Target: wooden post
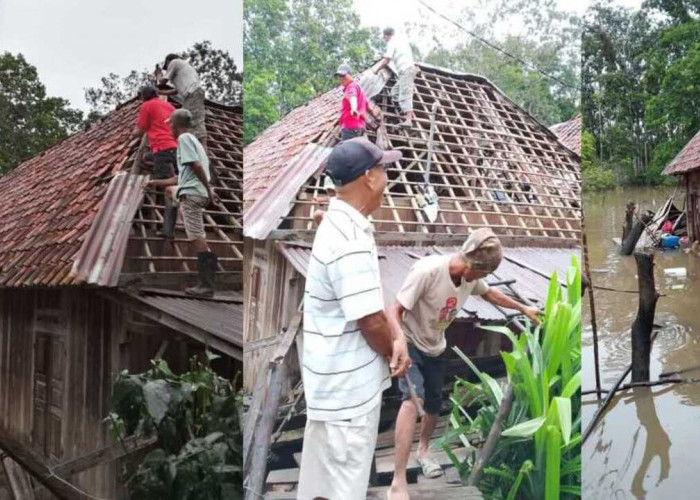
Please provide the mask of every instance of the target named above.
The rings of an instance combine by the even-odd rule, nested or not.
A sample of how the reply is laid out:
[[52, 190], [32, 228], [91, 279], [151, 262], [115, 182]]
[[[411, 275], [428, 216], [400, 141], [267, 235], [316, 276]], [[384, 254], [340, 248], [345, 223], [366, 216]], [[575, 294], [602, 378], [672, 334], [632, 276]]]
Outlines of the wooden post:
[[[300, 305], [288, 329], [284, 332], [275, 352], [269, 360], [267, 373], [268, 386], [265, 398], [259, 400], [260, 407], [250, 407], [251, 415], [245, 420], [249, 431], [244, 434], [247, 438], [246, 455], [244, 459], [244, 476], [245, 500], [258, 500], [264, 494], [265, 482], [267, 471], [267, 462], [272, 433], [277, 418], [283, 381], [286, 370], [285, 362], [288, 358], [289, 351], [302, 323], [303, 313]], [[258, 373], [258, 377], [264, 377], [266, 373]]]
[[637, 316], [632, 326], [632, 382], [649, 382], [651, 339], [656, 303], [659, 296], [655, 288], [653, 269], [653, 254], [639, 252], [634, 254], [637, 265], [639, 289], [639, 304]]
[[585, 276], [587, 280], [591, 317], [591, 323], [593, 340], [594, 356], [595, 379], [597, 398], [601, 399], [601, 386], [600, 375], [599, 354], [598, 341], [597, 324], [594, 298], [593, 285], [590, 273], [586, 232], [584, 228], [583, 237], [584, 276]]
[[246, 486], [244, 500], [258, 500], [264, 493], [268, 454], [273, 427], [276, 421], [283, 378], [282, 373], [284, 368], [281, 363], [270, 363], [270, 370], [269, 385], [261, 417], [254, 431], [255, 435], [250, 452], [249, 472], [245, 480]]
[[621, 241], [625, 241], [625, 240], [630, 233], [633, 225], [634, 213], [636, 209], [636, 206], [634, 202], [629, 202], [626, 207], [625, 218], [625, 222], [623, 226], [622, 238]]

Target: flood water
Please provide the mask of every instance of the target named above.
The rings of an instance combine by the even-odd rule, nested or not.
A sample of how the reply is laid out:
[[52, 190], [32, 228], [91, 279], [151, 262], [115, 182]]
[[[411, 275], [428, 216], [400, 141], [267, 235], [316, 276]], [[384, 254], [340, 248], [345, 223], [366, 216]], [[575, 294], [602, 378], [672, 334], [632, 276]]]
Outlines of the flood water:
[[[630, 390], [617, 394], [583, 447], [583, 498], [641, 499], [700, 498], [700, 492], [695, 490], [700, 471], [700, 383], [667, 385]], [[664, 295], [657, 302], [655, 323], [665, 325], [659, 332], [651, 353], [651, 380], [658, 379], [660, 373], [700, 365], [700, 258], [679, 250], [656, 251], [655, 272], [657, 290]], [[627, 201], [635, 201], [638, 207], [656, 210], [674, 190], [668, 189], [635, 188], [585, 196], [584, 205], [592, 279], [595, 285], [627, 290], [637, 290], [636, 266], [633, 256], [621, 257], [611, 238], [620, 237]], [[610, 388], [631, 361], [630, 329], [637, 312], [638, 295], [595, 290], [602, 388]], [[582, 352], [584, 390], [595, 389], [593, 346], [589, 302], [585, 300]], [[596, 396], [583, 396], [583, 429], [587, 425], [598, 405]], [[664, 268], [687, 268], [687, 279], [664, 278]], [[681, 377], [700, 378], [700, 368], [681, 374]], [[681, 209], [683, 195], [679, 189], [675, 204]]]

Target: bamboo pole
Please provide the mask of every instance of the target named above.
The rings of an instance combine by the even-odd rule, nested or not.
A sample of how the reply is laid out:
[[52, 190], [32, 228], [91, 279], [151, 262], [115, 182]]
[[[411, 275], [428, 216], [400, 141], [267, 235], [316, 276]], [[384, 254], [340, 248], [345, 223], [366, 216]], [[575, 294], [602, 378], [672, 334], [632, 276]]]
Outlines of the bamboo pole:
[[[589, 261], [587, 241], [585, 230], [585, 226], [583, 226], [583, 246], [584, 270], [588, 283], [588, 291], [591, 314], [591, 322], [593, 341], [595, 375], [595, 379], [597, 398], [601, 399], [601, 388], [600, 375], [599, 354], [598, 341], [597, 322], [596, 318], [593, 285], [589, 267]], [[582, 225], [584, 224], [582, 220]]]

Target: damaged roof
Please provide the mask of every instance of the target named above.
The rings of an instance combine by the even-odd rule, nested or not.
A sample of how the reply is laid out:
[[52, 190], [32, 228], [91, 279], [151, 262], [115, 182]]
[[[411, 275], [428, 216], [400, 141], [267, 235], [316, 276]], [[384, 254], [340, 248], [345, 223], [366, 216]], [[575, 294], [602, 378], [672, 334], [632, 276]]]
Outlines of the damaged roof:
[[700, 168], [700, 130], [670, 162], [663, 171], [663, 174], [668, 175], [681, 175]]
[[580, 114], [567, 121], [550, 126], [550, 129], [557, 137], [562, 144], [580, 156], [581, 152], [582, 119]]
[[[414, 104], [416, 118], [410, 131], [396, 125], [401, 119], [389, 92], [396, 82], [393, 74], [387, 78], [388, 82], [373, 100], [383, 111], [388, 145], [403, 152], [403, 159], [388, 169], [389, 181], [382, 205], [372, 218], [379, 240], [403, 241], [459, 239], [478, 227], [490, 227], [510, 246], [526, 245], [576, 247], [581, 236], [580, 165], [578, 156], [561, 144], [553, 133], [514, 103], [490, 82], [482, 77], [419, 64]], [[244, 233], [254, 239], [312, 238], [315, 228], [311, 217], [314, 211], [325, 207], [327, 202], [322, 179], [323, 162], [318, 161], [319, 155], [308, 155], [310, 145], [322, 152], [339, 142], [338, 118], [341, 96], [340, 88], [335, 88], [293, 111], [265, 131], [244, 150]], [[438, 101], [430, 181], [439, 198], [440, 211], [437, 222], [429, 224], [420, 207], [419, 194], [422, 188], [427, 156], [431, 104]], [[377, 141], [377, 135], [370, 131], [369, 140]]]
[[[195, 258], [186, 242], [180, 222], [174, 243], [170, 244], [156, 238], [154, 233], [163, 217], [163, 195], [155, 191], [143, 191], [143, 179], [135, 180], [132, 170], [140, 139], [132, 135], [140, 104], [138, 100], [131, 100], [89, 127], [19, 165], [0, 179], [0, 273], [0, 287], [77, 285], [85, 283], [113, 287], [118, 277], [127, 273], [133, 281], [149, 275], [157, 279], [181, 279], [195, 276]], [[207, 239], [212, 247], [221, 257], [219, 269], [225, 283], [241, 275], [242, 269], [242, 229], [240, 220], [242, 205], [242, 115], [240, 109], [206, 101], [206, 120], [209, 136], [208, 148], [212, 166], [218, 173], [218, 181], [212, 185], [222, 201], [220, 205], [206, 212]], [[144, 164], [139, 174], [150, 174], [149, 166]]]
[[144, 289], [136, 293], [129, 293], [128, 297], [138, 302], [133, 306], [138, 312], [155, 321], [185, 334], [194, 339], [238, 360], [243, 360], [242, 348], [243, 344], [242, 330], [243, 316], [242, 294], [238, 293], [218, 294], [216, 298], [210, 299], [189, 297], [181, 293], [174, 293], [163, 290]]
[[[573, 255], [580, 259], [580, 249], [550, 249], [526, 247], [515, 248], [504, 248], [504, 258], [498, 269], [486, 278], [487, 283], [503, 283], [498, 288], [505, 293], [513, 295], [507, 287], [511, 287], [516, 293], [537, 306], [543, 308], [548, 290], [549, 278], [555, 270], [561, 284], [565, 286], [565, 277]], [[378, 247], [381, 280], [386, 304], [391, 303], [400, 289], [411, 267], [418, 259], [427, 255], [449, 255], [458, 251], [460, 247], [454, 246], [411, 247], [387, 246]], [[477, 296], [467, 301], [457, 318], [468, 319], [478, 319], [486, 321], [502, 321], [510, 318], [511, 310], [499, 309]], [[278, 246], [279, 250], [301, 275], [305, 277], [312, 249], [304, 244], [279, 242]]]

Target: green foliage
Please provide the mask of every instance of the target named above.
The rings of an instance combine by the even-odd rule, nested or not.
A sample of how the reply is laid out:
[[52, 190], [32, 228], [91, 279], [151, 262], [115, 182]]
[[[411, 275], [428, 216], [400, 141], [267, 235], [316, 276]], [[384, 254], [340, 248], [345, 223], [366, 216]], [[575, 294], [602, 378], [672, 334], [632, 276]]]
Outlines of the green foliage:
[[[426, 40], [432, 40], [433, 47], [426, 49], [421, 57], [424, 61], [435, 65], [485, 76], [514, 101], [544, 123], [549, 125], [571, 119], [578, 107], [580, 76], [580, 18], [564, 10], [553, 0], [504, 0], [497, 2], [465, 2], [460, 13], [452, 14], [460, 24], [481, 37], [494, 43], [510, 54], [527, 63], [526, 65], [491, 48], [460, 30], [452, 33], [442, 19], [435, 25], [421, 23], [410, 27], [413, 39], [422, 41], [422, 46], [426, 45]], [[535, 67], [559, 80], [551, 79], [537, 72]], [[500, 27], [509, 26], [505, 35]]]
[[353, 9], [351, 0], [246, 0], [244, 11], [244, 45], [246, 76], [244, 84], [244, 122], [244, 142], [249, 143], [263, 130], [294, 108], [303, 104], [313, 97], [337, 85], [334, 73], [339, 63], [348, 63], [356, 72], [362, 70], [373, 62], [380, 40], [378, 29], [361, 28], [359, 17]]
[[113, 434], [120, 440], [132, 435], [157, 438], [157, 445], [134, 469], [125, 471], [128, 477], [126, 484], [131, 498], [142, 500], [174, 499], [179, 500], [209, 500], [242, 498], [242, 443], [238, 409], [241, 403], [230, 382], [216, 375], [210, 367], [192, 360], [191, 371], [181, 375], [175, 375], [164, 360], [152, 360], [151, 370], [141, 374], [120, 373], [115, 382], [111, 400], [112, 413], [109, 418]]
[[[208, 99], [231, 105], [240, 105], [243, 74], [238, 69], [233, 59], [227, 51], [214, 48], [209, 40], [196, 43], [179, 55], [188, 61], [198, 72]], [[166, 54], [163, 54], [163, 58], [158, 61], [154, 61], [153, 67], [140, 70], [133, 70], [123, 77], [113, 73], [101, 78], [101, 86], [88, 88], [85, 91], [85, 98], [90, 108], [89, 120], [93, 120], [110, 112], [118, 105], [136, 96], [142, 86], [155, 83], [153, 79], [153, 72], [156, 64], [162, 64]]]
[[[697, 19], [698, 2], [678, 0], [652, 0], [644, 3], [638, 10], [615, 6], [609, 3], [599, 3], [592, 7], [585, 25], [582, 44], [583, 114], [584, 127], [594, 135], [597, 164], [604, 170], [614, 170], [618, 178], [629, 184], [659, 184], [676, 182], [662, 174], [663, 170], [682, 148], [700, 129], [700, 119], [696, 111], [700, 105], [700, 23]], [[586, 188], [596, 186], [600, 183], [591, 180]], [[598, 181], [601, 176], [591, 173], [590, 177]]]
[[[555, 272], [550, 281], [542, 326], [530, 326], [517, 337], [507, 327], [489, 327], [493, 333], [507, 335], [513, 346], [513, 351], [501, 353], [514, 394], [513, 406], [503, 425], [504, 429], [478, 486], [489, 499], [565, 499], [580, 497], [581, 473], [580, 437], [581, 407], [579, 390], [581, 383], [581, 273], [577, 259], [573, 257], [566, 277], [567, 289], [564, 293]], [[502, 389], [492, 377], [479, 371], [467, 356], [455, 349], [458, 354], [479, 378], [479, 384], [472, 384], [459, 378], [455, 383], [452, 395], [453, 408], [449, 421], [451, 429], [437, 444], [448, 451], [450, 443], [458, 440], [466, 444], [468, 435], [486, 436], [494, 423], [503, 395]], [[463, 479], [469, 475], [475, 458], [470, 456], [461, 462], [450, 453]], [[465, 407], [474, 404], [480, 406], [475, 417], [470, 416]]]
[[0, 175], [10, 170], [22, 161], [41, 152], [79, 128], [82, 120], [82, 113], [69, 107], [68, 100], [47, 96], [45, 87], [39, 78], [36, 68], [27, 62], [21, 54], [15, 55], [6, 52], [0, 55]]

